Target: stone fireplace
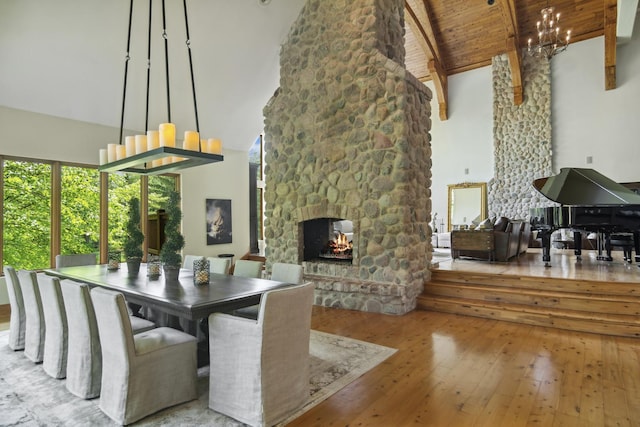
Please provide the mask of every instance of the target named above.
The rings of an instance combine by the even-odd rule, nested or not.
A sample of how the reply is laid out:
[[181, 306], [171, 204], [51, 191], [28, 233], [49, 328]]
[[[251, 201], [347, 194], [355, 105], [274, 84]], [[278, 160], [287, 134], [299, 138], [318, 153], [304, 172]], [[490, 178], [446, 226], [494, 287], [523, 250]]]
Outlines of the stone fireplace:
[[[265, 108], [266, 192], [265, 228], [267, 271], [274, 262], [301, 263], [304, 267], [304, 279], [316, 283], [315, 303], [319, 305], [401, 315], [415, 308], [416, 300], [429, 276], [431, 156], [429, 131], [431, 92], [404, 68], [404, 2], [399, 0], [309, 0], [291, 29], [280, 55], [281, 71], [280, 86]], [[349, 220], [352, 250], [351, 259], [329, 259], [312, 255], [320, 241], [328, 240], [336, 230], [334, 223], [339, 220]]]

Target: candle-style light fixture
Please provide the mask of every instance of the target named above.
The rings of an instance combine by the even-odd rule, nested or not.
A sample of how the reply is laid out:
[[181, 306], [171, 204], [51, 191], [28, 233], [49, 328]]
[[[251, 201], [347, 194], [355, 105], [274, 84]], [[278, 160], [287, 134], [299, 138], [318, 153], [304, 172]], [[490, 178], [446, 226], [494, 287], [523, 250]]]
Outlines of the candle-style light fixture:
[[558, 24], [560, 19], [560, 13], [555, 13], [555, 7], [549, 6], [547, 1], [547, 6], [541, 10], [541, 15], [542, 19], [536, 23], [536, 27], [538, 38], [538, 43], [534, 45], [531, 38], [528, 39], [528, 52], [531, 56], [544, 57], [549, 60], [555, 55], [567, 49], [570, 40], [571, 30], [568, 30], [563, 38], [560, 34], [560, 28]]
[[157, 130], [149, 129], [149, 93], [151, 61], [152, 0], [149, 0], [147, 67], [145, 125], [146, 135], [124, 136], [125, 103], [127, 90], [128, 67], [131, 40], [133, 9], [133, 0], [130, 0], [127, 44], [120, 128], [120, 142], [108, 144], [107, 148], [99, 151], [100, 161], [99, 172], [127, 172], [148, 175], [152, 175], [176, 171], [205, 164], [223, 161], [221, 140], [213, 138], [205, 140], [200, 138], [197, 105], [189, 32], [188, 18], [186, 0], [183, 0], [187, 51], [188, 51], [196, 130], [185, 131], [182, 147], [176, 146], [175, 126], [171, 121], [168, 45], [166, 22], [165, 1], [162, 0], [162, 36], [164, 40], [167, 109], [167, 123], [160, 124]]

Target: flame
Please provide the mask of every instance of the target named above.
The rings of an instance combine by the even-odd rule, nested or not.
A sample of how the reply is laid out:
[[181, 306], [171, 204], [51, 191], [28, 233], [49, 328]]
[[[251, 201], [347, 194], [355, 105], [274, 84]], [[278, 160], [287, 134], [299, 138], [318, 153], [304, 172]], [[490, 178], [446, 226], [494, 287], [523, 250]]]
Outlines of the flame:
[[353, 246], [352, 242], [349, 242], [346, 235], [340, 232], [333, 241], [330, 242], [330, 247], [333, 254], [340, 254], [352, 250]]

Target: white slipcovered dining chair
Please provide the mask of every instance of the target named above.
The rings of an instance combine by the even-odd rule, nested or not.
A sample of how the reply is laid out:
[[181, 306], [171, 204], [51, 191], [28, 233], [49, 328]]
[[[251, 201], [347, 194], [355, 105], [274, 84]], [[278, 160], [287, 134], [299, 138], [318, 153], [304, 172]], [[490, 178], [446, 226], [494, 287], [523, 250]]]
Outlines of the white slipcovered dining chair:
[[302, 406], [309, 399], [309, 350], [311, 311], [313, 302], [314, 283], [299, 285], [268, 291], [263, 296], [257, 321], [216, 312], [209, 317], [210, 372], [209, 395], [209, 408], [252, 426], [270, 426], [281, 421]]
[[289, 283], [294, 284], [301, 284], [303, 279], [303, 270], [302, 266], [298, 264], [284, 263], [274, 263], [272, 266], [271, 280]]
[[231, 258], [208, 257], [209, 263], [209, 268], [211, 273], [223, 274], [227, 275], [229, 272], [231, 264]]
[[25, 309], [26, 322], [25, 339], [25, 346], [24, 353], [26, 357], [35, 363], [39, 363], [43, 361], [44, 352], [45, 332], [46, 330], [41, 298], [38, 283], [37, 274], [33, 271], [25, 270], [21, 270], [17, 273], [22, 292]]
[[235, 276], [254, 278], [260, 278], [262, 273], [263, 266], [263, 262], [259, 261], [249, 260], [238, 260], [235, 264], [233, 274]]
[[189, 270], [193, 270], [193, 261], [202, 258], [202, 256], [192, 255], [184, 255], [183, 264], [182, 268], [188, 269]]
[[[261, 278], [263, 267], [263, 262], [250, 260], [238, 260], [235, 264], [233, 274], [235, 276], [254, 278]], [[241, 308], [233, 311], [234, 315], [253, 319], [257, 319], [259, 308], [258, 304]]]
[[43, 368], [46, 373], [52, 377], [58, 379], [65, 378], [67, 369], [68, 333], [67, 318], [62, 293], [60, 287], [60, 282], [58, 278], [41, 274], [37, 275], [41, 298], [45, 323], [46, 327], [45, 332], [45, 339], [43, 359]]
[[[292, 284], [302, 284], [303, 276], [303, 270], [302, 265], [286, 263], [274, 263], [272, 269], [271, 280], [289, 283]], [[254, 305], [234, 310], [233, 314], [239, 316], [251, 319], [257, 319], [259, 310], [259, 305]]]
[[22, 291], [18, 277], [14, 268], [10, 266], [4, 266], [4, 273], [9, 300], [11, 313], [10, 314], [10, 322], [8, 346], [15, 351], [24, 350], [25, 343], [26, 318]]
[[97, 264], [97, 259], [96, 254], [76, 254], [62, 255], [58, 254], [55, 259], [56, 268], [69, 267], [74, 266], [93, 265]]
[[[102, 371], [102, 360], [100, 339], [94, 310], [90, 295], [90, 290], [87, 284], [67, 279], [59, 281], [63, 297], [68, 326], [68, 350], [66, 387], [69, 392], [84, 399], [91, 399], [100, 395]], [[130, 315], [132, 329], [134, 334], [152, 329], [156, 326], [150, 321]]]
[[123, 425], [129, 424], [162, 409], [197, 398], [197, 370], [196, 337], [164, 326], [134, 335], [127, 312], [125, 300], [122, 294], [101, 288], [93, 288], [91, 292], [101, 342], [103, 375], [101, 383], [100, 408], [109, 417]]

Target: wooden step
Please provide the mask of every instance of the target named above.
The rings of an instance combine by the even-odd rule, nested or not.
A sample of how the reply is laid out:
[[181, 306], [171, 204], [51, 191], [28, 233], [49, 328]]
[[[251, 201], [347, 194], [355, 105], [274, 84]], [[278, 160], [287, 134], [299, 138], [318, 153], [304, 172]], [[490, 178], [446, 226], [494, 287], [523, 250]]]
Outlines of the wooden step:
[[501, 274], [439, 270], [432, 270], [431, 280], [425, 284], [423, 293], [418, 298], [416, 306], [420, 309], [466, 315], [577, 331], [629, 337], [640, 337], [640, 287], [638, 283], [612, 282], [558, 278], [542, 276], [536, 277]]
[[482, 285], [466, 284], [462, 286], [456, 283], [437, 281], [432, 281], [425, 285], [424, 295], [466, 299], [507, 304], [516, 304], [569, 310], [624, 314], [629, 315], [640, 315], [640, 298], [632, 296], [615, 294], [603, 294], [568, 292], [561, 292], [552, 290], [527, 288], [523, 289], [488, 285]]
[[521, 276], [504, 274], [496, 275], [488, 273], [436, 270], [431, 270], [431, 282], [440, 282], [496, 286], [523, 289], [542, 289], [551, 291], [601, 294], [605, 288], [607, 294], [616, 295], [628, 295], [640, 298], [640, 287], [638, 283], [628, 282], [604, 282], [597, 280], [583, 280], [547, 277]]
[[418, 308], [427, 310], [479, 317], [531, 325], [550, 327], [568, 330], [637, 338], [640, 337], [640, 322], [636, 316], [592, 313], [567, 310], [555, 310], [515, 304], [500, 304], [467, 299], [439, 297], [431, 297], [423, 295], [418, 298]]

